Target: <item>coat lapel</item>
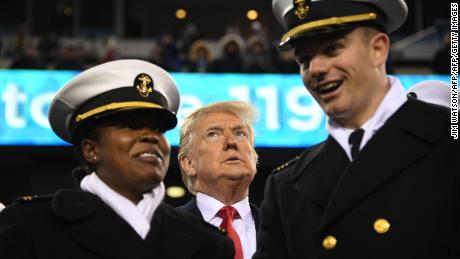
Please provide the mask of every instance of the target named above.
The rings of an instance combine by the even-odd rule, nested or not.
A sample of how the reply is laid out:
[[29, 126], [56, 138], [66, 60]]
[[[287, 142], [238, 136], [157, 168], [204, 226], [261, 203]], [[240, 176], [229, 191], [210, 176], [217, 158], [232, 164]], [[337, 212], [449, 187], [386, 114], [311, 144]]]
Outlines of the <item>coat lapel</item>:
[[[440, 127], [426, 127], [427, 122], [429, 124], [433, 123], [439, 125], [445, 123], [444, 119], [434, 116], [429, 116], [430, 110], [424, 111], [414, 100], [409, 100], [397, 113], [390, 118], [387, 122], [366, 145], [359, 154], [356, 159], [345, 171], [340, 179], [327, 207], [321, 225], [326, 226], [342, 215], [355, 204], [381, 187], [413, 163], [420, 159], [429, 152], [431, 146], [441, 134]], [[420, 116], [424, 116], [424, 120], [420, 119]]]
[[145, 240], [154, 247], [159, 258], [191, 258], [198, 250], [202, 249], [202, 245], [203, 241], [200, 239], [202, 235], [192, 224], [178, 214], [174, 213], [174, 209], [163, 203], [157, 208], [157, 209], [151, 223], [151, 230]]
[[193, 197], [191, 200], [184, 205], [176, 208], [178, 210], [187, 212], [201, 219], [201, 220], [205, 220], [204, 219], [197, 205], [196, 197]]
[[259, 210], [254, 204], [250, 203], [251, 213], [252, 216], [254, 221], [256, 232], [258, 231], [259, 227]]
[[97, 197], [89, 193], [78, 191], [60, 191], [55, 196], [52, 203], [53, 212], [58, 216], [70, 222], [69, 234], [76, 242], [87, 249], [102, 256], [112, 258], [131, 258], [133, 251], [136, 251], [136, 258], [147, 258], [148, 254], [155, 254], [151, 250], [131, 226], [120, 217], [110, 208]]
[[314, 202], [315, 204], [324, 209], [328, 203], [330, 195], [335, 187], [340, 175], [349, 164], [349, 160], [339, 144], [330, 136], [323, 145], [312, 151], [314, 153], [309, 156], [304, 158], [301, 162], [300, 168], [295, 171], [303, 173], [297, 177], [296, 186], [299, 192], [303, 194], [308, 199]]

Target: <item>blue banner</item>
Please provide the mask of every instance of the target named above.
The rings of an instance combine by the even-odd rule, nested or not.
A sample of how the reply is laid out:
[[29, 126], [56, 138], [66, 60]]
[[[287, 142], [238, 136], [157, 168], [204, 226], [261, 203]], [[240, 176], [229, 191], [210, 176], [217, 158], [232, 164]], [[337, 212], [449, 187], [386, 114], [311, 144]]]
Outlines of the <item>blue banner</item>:
[[[184, 117], [196, 108], [213, 102], [225, 100], [242, 100], [251, 102], [259, 110], [259, 120], [255, 123], [256, 143], [257, 147], [305, 147], [319, 142], [326, 138], [327, 134], [325, 129], [326, 117], [320, 108], [304, 87], [299, 75], [271, 74], [208, 74], [186, 73], [171, 73], [179, 86], [181, 102], [178, 114], [180, 126]], [[75, 71], [19, 70], [0, 70], [0, 145], [66, 145], [51, 131], [47, 118], [49, 104], [58, 89], [79, 72]], [[441, 80], [449, 83], [450, 76], [426, 75], [397, 75], [406, 89], [418, 82], [426, 80]], [[172, 146], [177, 146], [179, 141], [178, 126], [174, 130], [165, 133]]]

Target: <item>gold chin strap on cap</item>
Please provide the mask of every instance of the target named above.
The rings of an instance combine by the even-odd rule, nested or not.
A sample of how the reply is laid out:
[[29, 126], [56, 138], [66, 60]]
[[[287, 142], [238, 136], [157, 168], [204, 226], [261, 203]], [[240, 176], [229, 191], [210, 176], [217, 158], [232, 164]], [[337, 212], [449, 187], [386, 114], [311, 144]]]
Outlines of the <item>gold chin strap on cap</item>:
[[377, 17], [376, 13], [371, 12], [371, 13], [362, 14], [346, 16], [338, 17], [332, 17], [328, 18], [305, 23], [300, 25], [293, 28], [283, 35], [281, 40], [281, 44], [285, 43], [290, 38], [300, 33], [306, 32], [318, 28], [325, 26], [332, 25], [340, 25], [340, 24], [356, 22], [371, 20], [375, 20]]
[[78, 122], [81, 121], [87, 118], [106, 111], [119, 109], [126, 108], [157, 108], [164, 109], [163, 107], [154, 103], [148, 102], [132, 101], [130, 102], [111, 103], [103, 106], [101, 106], [96, 108], [82, 114], [77, 115], [75, 119], [77, 123]]

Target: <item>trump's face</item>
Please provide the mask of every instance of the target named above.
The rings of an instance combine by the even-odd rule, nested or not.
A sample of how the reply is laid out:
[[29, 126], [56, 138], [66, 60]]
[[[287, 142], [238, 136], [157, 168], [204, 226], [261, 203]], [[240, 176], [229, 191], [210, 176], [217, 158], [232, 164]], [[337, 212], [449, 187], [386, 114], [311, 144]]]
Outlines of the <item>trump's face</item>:
[[197, 125], [191, 140], [192, 142], [190, 151], [183, 163], [188, 175], [195, 178], [194, 187], [196, 191], [205, 193], [211, 195], [218, 192], [246, 192], [256, 173], [256, 161], [257, 157], [253, 147], [250, 134], [247, 127], [243, 121], [234, 114], [225, 112], [211, 112], [204, 117]]

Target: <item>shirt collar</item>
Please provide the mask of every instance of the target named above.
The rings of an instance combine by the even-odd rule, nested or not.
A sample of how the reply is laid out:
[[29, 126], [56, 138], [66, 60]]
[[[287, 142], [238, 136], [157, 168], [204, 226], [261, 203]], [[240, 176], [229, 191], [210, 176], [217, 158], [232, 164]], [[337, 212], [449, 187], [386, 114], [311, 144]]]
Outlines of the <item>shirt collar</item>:
[[[388, 76], [390, 84], [390, 88], [381, 102], [373, 116], [360, 127], [365, 130], [361, 143], [360, 150], [363, 148], [372, 137], [378, 129], [380, 129], [384, 124], [408, 99], [405, 91], [399, 79], [393, 76]], [[348, 138], [353, 129], [346, 128], [341, 126], [335, 121], [329, 118], [327, 125], [327, 129], [330, 134], [341, 146], [351, 161], [351, 153]]]
[[[217, 213], [221, 208], [225, 206], [225, 204], [210, 196], [206, 194], [198, 192], [196, 196], [197, 205], [205, 221], [209, 222], [213, 218], [215, 217]], [[243, 221], [246, 222], [248, 217], [252, 217], [251, 210], [248, 197], [245, 198], [231, 205], [231, 206], [235, 208]]]

